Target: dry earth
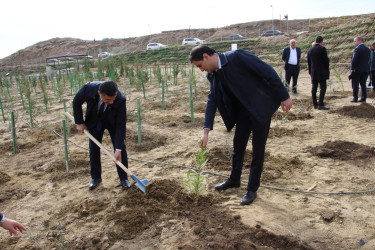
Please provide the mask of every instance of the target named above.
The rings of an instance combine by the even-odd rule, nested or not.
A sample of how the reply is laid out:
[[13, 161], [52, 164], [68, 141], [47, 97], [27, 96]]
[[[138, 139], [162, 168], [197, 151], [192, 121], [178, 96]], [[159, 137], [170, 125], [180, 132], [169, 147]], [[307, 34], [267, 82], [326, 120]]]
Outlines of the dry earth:
[[[76, 133], [72, 124], [69, 139], [69, 173], [65, 167], [63, 139], [59, 136], [63, 117], [63, 105], [54, 100], [47, 115], [39, 98], [34, 116], [35, 129], [28, 127], [28, 115], [19, 104], [16, 108], [16, 126], [18, 154], [13, 154], [12, 140], [9, 121], [0, 124], [0, 210], [8, 216], [21, 222], [27, 227], [27, 231], [19, 236], [11, 238], [5, 230], [0, 230], [0, 249], [360, 249], [375, 249], [375, 216], [373, 211], [375, 183], [374, 161], [375, 109], [373, 105], [374, 94], [369, 92], [368, 104], [351, 104], [350, 82], [345, 82], [345, 91], [341, 91], [335, 79], [328, 89], [326, 104], [331, 107], [330, 111], [313, 110], [310, 99], [310, 84], [308, 75], [305, 71], [300, 74], [298, 95], [292, 95], [294, 105], [291, 111], [286, 115], [278, 111], [273, 117], [261, 187], [258, 192], [258, 198], [249, 206], [240, 206], [239, 202], [245, 191], [251, 157], [251, 146], [248, 150], [241, 188], [218, 192], [214, 191], [214, 186], [225, 179], [229, 173], [232, 133], [226, 132], [221, 117], [217, 116], [214, 130], [210, 134], [207, 170], [203, 193], [196, 201], [190, 198], [183, 183], [189, 167], [194, 167], [193, 160], [198, 148], [197, 142], [201, 135], [208, 85], [203, 74], [197, 72], [197, 95], [195, 99], [195, 122], [190, 122], [189, 89], [185, 79], [179, 79], [178, 85], [169, 85], [164, 110], [161, 109], [161, 89], [157, 84], [147, 85], [146, 96], [144, 100], [142, 92], [121, 83], [120, 87], [127, 95], [128, 117], [126, 142], [128, 150], [130, 169], [139, 179], [149, 179], [145, 194], [134, 186], [128, 192], [121, 189], [116, 171], [110, 159], [103, 153], [103, 184], [91, 193], [88, 189], [89, 180], [88, 140], [85, 135]], [[137, 143], [136, 98], [141, 98], [142, 114], [142, 144]], [[105, 136], [104, 145], [111, 149], [109, 136]], [[69, 111], [71, 106], [72, 96], [66, 96]], [[361, 238], [366, 243], [362, 246], [358, 243]], [[2, 103], [9, 112], [9, 103]]]

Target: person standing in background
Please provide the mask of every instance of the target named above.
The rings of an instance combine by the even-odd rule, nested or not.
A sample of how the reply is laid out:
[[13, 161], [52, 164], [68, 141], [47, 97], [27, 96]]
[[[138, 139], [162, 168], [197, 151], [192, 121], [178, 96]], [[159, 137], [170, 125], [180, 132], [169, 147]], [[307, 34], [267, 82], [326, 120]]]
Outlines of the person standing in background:
[[292, 92], [296, 94], [297, 94], [297, 82], [300, 70], [300, 66], [301, 50], [300, 48], [296, 47], [296, 40], [291, 38], [290, 43], [290, 47], [288, 47], [284, 48], [282, 56], [282, 59], [285, 63], [284, 70], [285, 68], [285, 80], [287, 84], [288, 91], [289, 91], [290, 81], [292, 77], [293, 79], [292, 88]]
[[[312, 98], [313, 104], [315, 109], [327, 110], [330, 108], [325, 106], [324, 101], [327, 85], [326, 80], [329, 79], [330, 74], [329, 69], [329, 59], [327, 53], [326, 48], [322, 46], [323, 44], [323, 36], [317, 36], [315, 42], [315, 43], [312, 47], [308, 52], [307, 56], [308, 66], [309, 73], [311, 77], [312, 87]], [[316, 95], [319, 84], [320, 84], [320, 89], [319, 102], [318, 104]]]
[[372, 87], [373, 91], [375, 91], [375, 43], [374, 41], [370, 47], [371, 52], [370, 57], [370, 76], [369, 87]]
[[370, 69], [369, 60], [370, 62], [370, 56], [371, 52], [369, 48], [365, 46], [363, 38], [358, 36], [354, 38], [353, 44], [356, 46], [354, 50], [351, 62], [351, 73], [349, 76], [349, 80], [352, 80], [353, 98], [351, 102], [357, 103], [358, 101], [359, 84], [361, 87], [361, 97], [359, 102], [366, 102], [367, 95], [367, 91], [366, 82]]

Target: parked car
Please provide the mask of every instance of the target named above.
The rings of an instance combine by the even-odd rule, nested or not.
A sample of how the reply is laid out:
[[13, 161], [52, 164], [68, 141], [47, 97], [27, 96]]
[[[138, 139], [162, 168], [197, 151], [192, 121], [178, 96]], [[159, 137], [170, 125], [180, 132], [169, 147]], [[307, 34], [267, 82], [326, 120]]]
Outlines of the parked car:
[[49, 59], [48, 58], [47, 63], [58, 63], [61, 61], [57, 59]]
[[269, 36], [282, 35], [285, 33], [278, 30], [267, 30], [269, 31], [265, 31], [260, 35], [263, 37]]
[[239, 34], [234, 34], [236, 35], [231, 35], [229, 38], [229, 40], [236, 40], [247, 39], [247, 37], [245, 37]]
[[156, 49], [165, 48], [169, 46], [159, 43], [150, 43], [148, 44], [147, 45], [147, 50], [151, 50]]
[[192, 45], [205, 44], [206, 41], [205, 40], [201, 40], [198, 38], [186, 38], [182, 41], [182, 45]]
[[99, 58], [104, 58], [112, 56], [112, 54], [108, 52], [100, 52], [98, 55]]

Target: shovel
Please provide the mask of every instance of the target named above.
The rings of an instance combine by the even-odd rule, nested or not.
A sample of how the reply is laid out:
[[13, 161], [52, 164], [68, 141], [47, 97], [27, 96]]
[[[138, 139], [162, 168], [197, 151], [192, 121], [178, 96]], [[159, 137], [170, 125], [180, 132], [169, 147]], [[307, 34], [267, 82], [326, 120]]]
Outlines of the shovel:
[[[129, 175], [131, 176], [134, 181], [136, 181], [135, 185], [143, 192], [147, 191], [146, 190], [146, 186], [149, 182], [147, 179], [139, 180], [135, 175], [131, 173], [131, 171], [126, 168], [120, 161], [116, 161], [115, 157], [95, 138], [86, 130], [84, 130], [84, 133], [99, 147], [119, 166]], [[65, 115], [70, 118], [73, 122], [74, 120], [74, 119], [72, 115], [67, 112], [65, 112]]]

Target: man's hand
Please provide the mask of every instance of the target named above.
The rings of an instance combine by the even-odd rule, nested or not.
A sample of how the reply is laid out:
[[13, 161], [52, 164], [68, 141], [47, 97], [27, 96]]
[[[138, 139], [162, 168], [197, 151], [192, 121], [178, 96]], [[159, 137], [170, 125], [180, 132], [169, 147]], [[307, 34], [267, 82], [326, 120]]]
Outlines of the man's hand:
[[85, 131], [87, 128], [85, 124], [77, 124], [76, 127], [79, 132], [84, 133], [84, 129]]
[[121, 160], [121, 151], [119, 150], [115, 150], [115, 152], [114, 156], [116, 160], [117, 163], [117, 161], [121, 162], [122, 158]]
[[26, 229], [23, 225], [16, 221], [11, 219], [6, 219], [5, 222], [2, 223], [2, 227], [7, 230], [8, 230], [11, 236], [14, 235], [18, 235], [18, 233], [17, 228], [22, 234], [22, 232], [26, 230]]
[[288, 99], [282, 102], [281, 103], [282, 110], [286, 113], [290, 110], [293, 104], [291, 98], [288, 98]]
[[204, 129], [204, 132], [201, 138], [198, 143], [199, 147], [203, 149], [206, 149], [207, 147], [208, 137], [209, 129]]

